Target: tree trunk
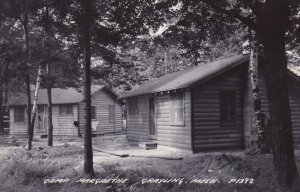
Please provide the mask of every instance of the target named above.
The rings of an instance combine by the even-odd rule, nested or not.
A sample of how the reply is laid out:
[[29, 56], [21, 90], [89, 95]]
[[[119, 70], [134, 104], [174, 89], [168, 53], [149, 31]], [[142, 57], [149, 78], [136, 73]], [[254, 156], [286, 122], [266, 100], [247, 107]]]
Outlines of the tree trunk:
[[197, 50], [194, 50], [194, 66], [198, 66], [198, 54]]
[[[269, 103], [270, 119], [271, 135], [273, 155], [273, 159], [275, 167], [277, 179], [281, 187], [286, 191], [290, 190], [292, 186], [294, 178], [298, 176], [298, 174], [295, 162], [294, 153], [293, 137], [292, 132], [291, 113], [289, 103], [288, 85], [287, 72], [287, 62], [285, 54], [285, 45], [284, 40], [276, 46], [268, 45], [264, 45], [264, 51], [266, 58], [264, 67], [266, 88]], [[284, 39], [284, 33], [282, 37]]]
[[8, 103], [8, 79], [6, 78], [4, 82], [4, 97], [3, 101], [4, 103]]
[[41, 71], [42, 69], [40, 65], [39, 68], [37, 78], [34, 97], [33, 104], [33, 106], [32, 111], [33, 115], [31, 123], [31, 130], [32, 134], [31, 135], [31, 139], [33, 139], [33, 134], [34, 130], [35, 120], [37, 112], [37, 108], [38, 96], [38, 91], [40, 86], [41, 76]]
[[273, 160], [278, 184], [282, 191], [291, 191], [295, 177], [296, 179], [298, 175], [295, 161], [292, 130], [291, 113], [289, 103], [287, 71], [287, 64], [285, 44], [286, 41], [285, 34], [288, 30], [290, 6], [288, 1], [273, 0], [271, 1], [266, 1], [257, 14], [257, 31], [262, 43], [265, 57], [265, 61], [263, 65], [264, 78], [266, 85], [267, 96], [269, 104], [269, 110], [270, 116], [269, 125], [271, 132], [271, 138], [273, 153]]
[[[47, 64], [47, 96], [48, 114], [48, 146], [53, 146], [53, 129], [52, 112], [52, 98], [51, 91], [52, 87], [51, 76], [51, 64], [49, 61]], [[48, 37], [50, 37], [52, 33], [51, 33], [49, 17], [49, 6], [50, 5], [46, 4], [46, 9], [45, 13], [46, 15], [45, 31]]]
[[27, 132], [28, 140], [27, 145], [27, 150], [31, 150], [32, 146], [32, 138], [33, 132], [31, 129], [31, 99], [30, 80], [30, 75], [29, 56], [29, 40], [28, 21], [28, 15], [26, 11], [25, 12], [24, 20], [23, 24], [25, 40], [25, 66], [26, 64], [25, 78], [26, 92], [27, 98]]
[[167, 58], [167, 54], [165, 50], [164, 52], [164, 61], [165, 71], [165, 75], [169, 74], [168, 73], [168, 67]]
[[[51, 90], [52, 86], [51, 88], [51, 83], [49, 79], [48, 80], [47, 87], [48, 109], [48, 146], [53, 146], [53, 131], [52, 114], [52, 99]], [[51, 72], [51, 67], [50, 63], [47, 63], [47, 70], [48, 78], [50, 78]]]
[[83, 87], [84, 101], [83, 99], [84, 107], [84, 171], [87, 175], [92, 176], [94, 176], [93, 163], [92, 139], [91, 130], [91, 72], [90, 68], [91, 64], [91, 57], [90, 34], [90, 22], [91, 18], [90, 13], [90, 0], [81, 0], [81, 4], [83, 11], [82, 20], [83, 24], [82, 22], [83, 50], [83, 61], [84, 71], [83, 80], [84, 84]]
[[[4, 105], [3, 98], [3, 80], [2, 69], [0, 69], [0, 76], [1, 74], [0, 79], [0, 133], [4, 133], [4, 125], [3, 118], [4, 112], [4, 108], [3, 103]], [[1, 65], [0, 67], [2, 67]]]
[[27, 150], [31, 150], [32, 146], [32, 137], [33, 133], [31, 129], [31, 98], [30, 81], [29, 74], [26, 74], [25, 81], [26, 87], [27, 103], [27, 135], [28, 139], [27, 143], [28, 147], [27, 145]]
[[256, 128], [256, 129], [251, 131], [253, 135], [254, 134], [258, 136], [258, 140], [251, 140], [252, 145], [256, 148], [256, 144], [261, 153], [264, 153], [268, 151], [267, 143], [266, 139], [267, 137], [265, 129], [264, 117], [261, 110], [261, 102], [259, 89], [259, 85], [258, 78], [259, 80], [258, 73], [258, 52], [256, 43], [253, 43], [253, 45], [251, 49], [249, 67], [249, 72], [252, 90], [253, 103], [255, 116]]

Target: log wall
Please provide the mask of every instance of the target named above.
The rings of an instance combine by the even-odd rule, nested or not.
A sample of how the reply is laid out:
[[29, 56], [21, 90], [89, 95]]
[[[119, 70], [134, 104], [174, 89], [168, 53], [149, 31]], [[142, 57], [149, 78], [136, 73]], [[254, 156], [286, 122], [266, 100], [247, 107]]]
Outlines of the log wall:
[[159, 145], [178, 148], [183, 149], [192, 150], [191, 135], [191, 102], [190, 97], [191, 99], [190, 91], [184, 91], [184, 125], [171, 125], [170, 119], [170, 94], [166, 94], [160, 95], [155, 96], [155, 113], [156, 123], [157, 141]]
[[[122, 131], [122, 111], [120, 102], [117, 102], [116, 98], [112, 96], [112, 94], [102, 89], [98, 91], [92, 95], [92, 106], [96, 106], [96, 119], [92, 122], [98, 122], [96, 127], [93, 130], [93, 134], [97, 134], [116, 133]], [[74, 126], [74, 122], [79, 120], [81, 129], [83, 126], [83, 122], [84, 118], [83, 111], [83, 103], [78, 104], [71, 104], [73, 108], [73, 114], [63, 116], [59, 114], [59, 105], [53, 105], [52, 111], [53, 119], [53, 135], [70, 136], [74, 136], [78, 135], [78, 129]], [[19, 134], [24, 136], [27, 132], [27, 117], [25, 113], [25, 121], [14, 123], [14, 107], [10, 107], [9, 114], [10, 112], [10, 134], [15, 135]], [[109, 106], [114, 104], [115, 108], [115, 122], [109, 122]], [[47, 127], [43, 130], [38, 128], [38, 119], [36, 119], [35, 124], [35, 135], [40, 134], [47, 134]], [[80, 132], [83, 132], [82, 128]]]
[[14, 122], [14, 107], [10, 107], [9, 110], [9, 116], [10, 116], [9, 120], [10, 134], [13, 135], [26, 135], [27, 133], [27, 116], [25, 110], [26, 112], [26, 108], [25, 107], [24, 115], [25, 117], [24, 122]]
[[[92, 130], [92, 134], [100, 134], [117, 133], [122, 131], [122, 111], [120, 102], [119, 102], [108, 92], [102, 89], [93, 94], [92, 97], [92, 106], [96, 106], [96, 119], [92, 120], [92, 125], [96, 125]], [[84, 111], [83, 107], [83, 103], [79, 103], [79, 118], [81, 131], [83, 134]], [[115, 121], [113, 122], [109, 122], [109, 106], [114, 104], [115, 108]]]
[[[68, 116], [63, 116], [59, 115], [59, 105], [53, 105], [52, 111], [53, 119], [53, 135], [57, 136], [62, 135], [70, 136], [77, 135], [77, 130], [73, 123], [78, 120], [78, 104], [72, 104], [73, 108], [73, 114]], [[25, 121], [23, 122], [14, 122], [14, 107], [10, 107], [10, 134], [15, 135], [26, 135], [27, 133], [27, 116], [25, 111], [24, 110], [25, 116]], [[38, 126], [38, 116], [36, 116], [34, 130], [34, 135], [47, 134], [47, 129], [39, 129]], [[46, 112], [47, 114], [47, 109]]]
[[[243, 92], [242, 87], [244, 81], [239, 70], [233, 70], [235, 71], [226, 72], [225, 74], [196, 87], [192, 91], [192, 103], [193, 107], [192, 111], [193, 115], [193, 144], [194, 152], [223, 149], [242, 148], [243, 146]], [[235, 91], [235, 122], [231, 125], [222, 125], [220, 118], [220, 92], [223, 90], [231, 90]]]
[[78, 121], [78, 104], [72, 104], [73, 108], [73, 114], [71, 115], [63, 116], [59, 114], [59, 105], [53, 105], [52, 113], [53, 117], [53, 135], [56, 136], [74, 136], [78, 135], [78, 133], [77, 129], [74, 125], [74, 121]]
[[[291, 114], [293, 130], [293, 135], [295, 148], [300, 148], [300, 82], [293, 77], [289, 76], [290, 83], [289, 90], [290, 102]], [[259, 79], [259, 91], [261, 99], [261, 105], [262, 113], [266, 116], [267, 120], [266, 121], [270, 118], [269, 113], [269, 109], [266, 90], [265, 83], [262, 74], [262, 69], [260, 66]], [[250, 117], [251, 122], [248, 122], [249, 125], [245, 124], [245, 136], [250, 136], [250, 131], [252, 126], [252, 130], [255, 130], [255, 120], [253, 106], [253, 101], [251, 97], [249, 97], [248, 100], [250, 106], [249, 109], [245, 115], [245, 118]], [[253, 140], [257, 140], [257, 136], [251, 139]], [[245, 145], [250, 145], [246, 141]]]
[[292, 80], [291, 83], [289, 91], [291, 112], [293, 130], [293, 134], [294, 144], [295, 148], [300, 149], [300, 82], [295, 80]]
[[126, 121], [127, 127], [127, 139], [130, 141], [135, 141], [144, 142], [149, 141], [149, 98], [148, 94], [143, 96], [139, 96], [131, 98], [135, 100], [138, 104], [138, 113], [136, 114], [130, 114], [129, 112], [128, 105], [126, 105], [127, 107], [127, 111], [126, 109], [127, 115], [127, 123]]

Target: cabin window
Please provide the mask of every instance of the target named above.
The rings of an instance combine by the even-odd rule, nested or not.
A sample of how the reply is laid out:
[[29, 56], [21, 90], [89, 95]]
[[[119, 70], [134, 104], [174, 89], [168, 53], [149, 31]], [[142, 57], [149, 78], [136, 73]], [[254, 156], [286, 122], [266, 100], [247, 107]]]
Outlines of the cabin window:
[[59, 105], [59, 115], [65, 116], [69, 116], [73, 115], [73, 105]]
[[138, 97], [134, 98], [131, 98], [127, 100], [128, 102], [128, 108], [129, 108], [128, 110], [129, 114], [138, 114]]
[[109, 123], [114, 123], [115, 119], [115, 106], [113, 105], [109, 105]]
[[91, 118], [92, 120], [96, 120], [96, 107], [95, 106], [91, 106]]
[[234, 124], [235, 120], [235, 91], [231, 90], [222, 90], [220, 93], [220, 114], [221, 124], [225, 125], [228, 124]]
[[171, 125], [184, 125], [184, 96], [183, 92], [178, 92], [176, 93], [172, 93], [170, 96], [170, 109], [171, 107], [170, 113], [170, 117]]
[[25, 107], [23, 106], [17, 106], [19, 107], [14, 107], [14, 122], [25, 122]]

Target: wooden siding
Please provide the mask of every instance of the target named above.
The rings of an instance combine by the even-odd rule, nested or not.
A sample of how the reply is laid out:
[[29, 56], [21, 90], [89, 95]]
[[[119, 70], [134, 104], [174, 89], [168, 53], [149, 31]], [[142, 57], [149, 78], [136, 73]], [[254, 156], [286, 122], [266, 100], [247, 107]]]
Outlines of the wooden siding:
[[[293, 135], [295, 148], [300, 148], [300, 83], [292, 77], [290, 77], [290, 82], [291, 84], [289, 88], [290, 103], [293, 131]], [[266, 90], [265, 83], [262, 74], [262, 69], [260, 66], [259, 71], [259, 89], [261, 100], [261, 105], [262, 113], [266, 115], [267, 118], [270, 118], [269, 113], [269, 109]], [[254, 130], [255, 132], [255, 120], [253, 106], [253, 101], [251, 96], [247, 99], [250, 105], [249, 108], [245, 113], [245, 117], [250, 117], [250, 121], [248, 123], [249, 125], [245, 124], [245, 136], [250, 136], [250, 129]], [[249, 142], [244, 144], [249, 145]], [[257, 139], [257, 137], [253, 139]]]
[[3, 125], [5, 130], [8, 129], [9, 129], [9, 108], [5, 107], [4, 106], [3, 120]]
[[268, 116], [269, 116], [269, 108], [268, 103], [266, 90], [265, 83], [262, 77], [261, 76], [260, 74], [259, 79], [259, 90], [261, 101], [261, 109], [262, 113], [263, 113]]
[[184, 125], [171, 125], [170, 110], [170, 94], [166, 94], [160, 95], [155, 96], [155, 112], [157, 139], [157, 143], [160, 145], [184, 149], [192, 150], [191, 137], [191, 111], [190, 92], [185, 90], [184, 95]]
[[293, 131], [294, 144], [295, 148], [300, 149], [300, 82], [292, 81], [289, 91], [291, 112], [292, 121]]
[[9, 110], [9, 114], [10, 118], [9, 119], [10, 123], [9, 121], [10, 133], [12, 135], [20, 135], [18, 134], [22, 135], [27, 134], [27, 116], [25, 110], [26, 112], [26, 108], [25, 107], [24, 115], [25, 117], [24, 122], [14, 122], [14, 107], [10, 107]]
[[138, 104], [138, 113], [136, 114], [130, 114], [128, 109], [128, 105], [126, 105], [127, 109], [126, 111], [127, 113], [127, 123], [126, 121], [127, 127], [127, 139], [130, 141], [137, 141], [144, 142], [149, 140], [149, 97], [147, 96], [137, 96], [139, 97], [134, 97], [134, 98]]
[[[299, 81], [298, 81], [292, 77], [290, 77], [290, 82], [289, 91], [291, 114], [293, 131], [293, 135], [295, 148], [300, 148], [300, 85]], [[269, 110], [266, 90], [265, 83], [262, 77], [262, 75], [260, 72], [259, 77], [259, 86], [261, 99], [262, 107], [262, 111], [269, 119]]]
[[[14, 111], [15, 107], [10, 107], [9, 112], [9, 117], [10, 115], [9, 122], [9, 127], [10, 127], [9, 131], [11, 135], [26, 135], [27, 133], [27, 108], [28, 107], [24, 106], [24, 122], [14, 122]], [[38, 116], [36, 116], [34, 127], [34, 135], [41, 134], [42, 134], [45, 133], [38, 129]]]
[[74, 125], [74, 121], [78, 121], [78, 104], [73, 104], [73, 114], [71, 115], [63, 116], [59, 114], [59, 105], [53, 105], [52, 113], [53, 115], [53, 135], [61, 136], [65, 135], [66, 136], [74, 136], [78, 135], [78, 131], [76, 127]]
[[[73, 115], [69, 116], [60, 116], [59, 113], [59, 105], [53, 105], [52, 111], [53, 119], [53, 135], [57, 136], [61, 135], [65, 135], [68, 136], [77, 135], [77, 130], [73, 123], [78, 120], [78, 104], [73, 104]], [[10, 134], [15, 135], [23, 135], [27, 134], [27, 116], [25, 111], [25, 121], [23, 122], [19, 122], [15, 123], [14, 120], [14, 107], [10, 107]], [[35, 122], [34, 131], [34, 135], [36, 135], [47, 134], [47, 128], [43, 129], [39, 129], [38, 126], [38, 117], [37, 115]], [[47, 114], [47, 109], [46, 112]]]
[[[116, 100], [111, 94], [101, 89], [92, 95], [92, 106], [96, 106], [96, 119], [92, 120], [92, 124], [95, 124], [95, 122], [98, 122], [96, 127], [92, 129], [92, 133], [95, 134], [117, 133], [122, 131], [122, 113], [121, 104], [118, 102]], [[79, 117], [81, 132], [83, 133], [84, 112], [83, 105], [82, 101], [79, 105]], [[115, 121], [110, 123], [109, 120], [109, 106], [114, 104], [115, 108]]]
[[[240, 71], [234, 70], [235, 71], [228, 72], [223, 75], [204, 84], [195, 87], [192, 92], [193, 112], [193, 148], [195, 152], [228, 148], [239, 148], [243, 147], [243, 94], [242, 89], [243, 81], [240, 75]], [[235, 122], [233, 125], [225, 126], [221, 125], [220, 114], [220, 90], [231, 90], [235, 91]]]

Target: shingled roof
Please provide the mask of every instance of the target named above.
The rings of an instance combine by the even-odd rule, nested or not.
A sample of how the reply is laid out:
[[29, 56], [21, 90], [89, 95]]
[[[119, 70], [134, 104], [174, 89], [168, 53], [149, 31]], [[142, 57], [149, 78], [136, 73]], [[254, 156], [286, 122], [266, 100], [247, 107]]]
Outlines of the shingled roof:
[[140, 87], [129, 92], [120, 97], [119, 99], [123, 99], [129, 97], [147, 94], [159, 92], [164, 91], [179, 89], [188, 87], [196, 82], [205, 81], [213, 77], [231, 69], [245, 62], [249, 59], [249, 55], [237, 55], [228, 58], [207, 63], [207, 64], [195, 67], [190, 68], [180, 71], [168, 74], [157, 79], [149, 82], [144, 85], [140, 86]]
[[[83, 95], [74, 88], [68, 88], [64, 89], [60, 88], [52, 88], [52, 103], [55, 104], [65, 104], [78, 103], [82, 101], [83, 99]], [[10, 106], [25, 105], [27, 104], [27, 98], [25, 94], [23, 94], [18, 97], [9, 103]], [[38, 104], [47, 104], [47, 90], [45, 89], [39, 89], [38, 96]], [[93, 94], [98, 91], [101, 90], [107, 86], [92, 86], [91, 91], [92, 95]], [[32, 91], [31, 96], [33, 102], [34, 92], [34, 91]], [[116, 94], [109, 89], [110, 88], [106, 88], [114, 94]]]

